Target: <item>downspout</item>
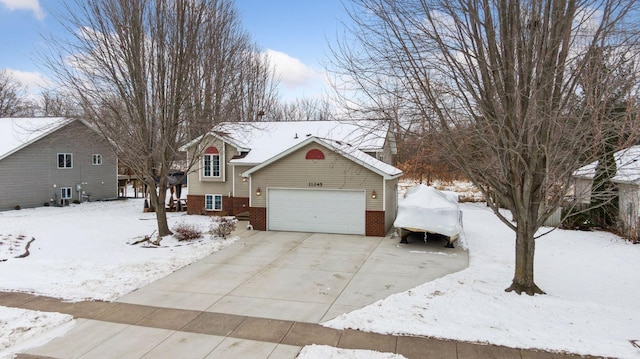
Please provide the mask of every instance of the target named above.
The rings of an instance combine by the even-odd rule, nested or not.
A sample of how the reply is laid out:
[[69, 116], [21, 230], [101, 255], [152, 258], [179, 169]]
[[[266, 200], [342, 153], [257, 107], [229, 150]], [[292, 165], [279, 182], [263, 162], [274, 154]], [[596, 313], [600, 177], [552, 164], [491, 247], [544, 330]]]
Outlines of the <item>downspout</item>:
[[235, 172], [235, 166], [231, 164], [230, 165], [232, 168], [232, 196], [234, 197], [236, 196], [235, 191], [235, 177], [236, 179]]
[[249, 206], [251, 209], [252, 205], [252, 199], [253, 195], [252, 184], [252, 176], [249, 176]]
[[386, 181], [387, 181], [383, 176], [382, 180], [383, 179], [382, 183], [383, 185], [383, 189], [382, 198], [383, 196], [382, 206], [383, 212], [384, 210], [386, 214]]

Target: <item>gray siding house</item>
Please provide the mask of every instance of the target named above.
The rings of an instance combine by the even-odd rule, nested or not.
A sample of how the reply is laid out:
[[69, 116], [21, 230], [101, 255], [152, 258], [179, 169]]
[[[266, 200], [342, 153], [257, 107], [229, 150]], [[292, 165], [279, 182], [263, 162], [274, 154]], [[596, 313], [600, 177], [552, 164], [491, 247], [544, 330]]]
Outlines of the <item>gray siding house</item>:
[[42, 206], [46, 203], [53, 205], [67, 204], [76, 201], [111, 199], [117, 197], [117, 160], [110, 148], [84, 121], [59, 118], [0, 118], [0, 210], [4, 210]]

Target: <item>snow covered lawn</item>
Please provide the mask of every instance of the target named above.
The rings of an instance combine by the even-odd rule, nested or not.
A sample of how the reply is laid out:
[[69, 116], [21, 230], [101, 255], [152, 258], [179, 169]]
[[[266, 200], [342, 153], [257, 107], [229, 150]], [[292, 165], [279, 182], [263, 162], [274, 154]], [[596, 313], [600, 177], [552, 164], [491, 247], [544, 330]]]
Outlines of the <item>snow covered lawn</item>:
[[[172, 237], [163, 239], [159, 247], [143, 244], [130, 244], [152, 234], [156, 228], [155, 213], [142, 213], [143, 199], [129, 199], [122, 201], [85, 203], [62, 208], [46, 207], [0, 212], [0, 290], [25, 292], [60, 298], [70, 301], [93, 300], [113, 300], [231, 244], [236, 241], [237, 237], [225, 239], [211, 238], [207, 233], [200, 239], [188, 242], [179, 242]], [[59, 314], [43, 313], [0, 307], [0, 356], [8, 355], [9, 347], [34, 334], [70, 321], [72, 317]], [[185, 212], [168, 214], [170, 229], [178, 223], [193, 224], [206, 233], [212, 221], [208, 216], [187, 216]], [[29, 241], [29, 255], [22, 258], [15, 258], [24, 254]]]
[[503, 292], [511, 283], [514, 267], [514, 234], [483, 204], [462, 204], [465, 234], [470, 256], [470, 265], [467, 269], [392, 296], [359, 310], [342, 315], [324, 324], [329, 327], [341, 329], [350, 328], [380, 333], [418, 335], [502, 345], [519, 348], [533, 348], [619, 358], [640, 358], [640, 348], [634, 346], [633, 341], [640, 339], [640, 247], [609, 233], [557, 230], [537, 240], [536, 263], [536, 282], [548, 295], [532, 297]]
[[[324, 324], [336, 328], [354, 328], [374, 332], [438, 337], [524, 348], [533, 348], [623, 358], [640, 358], [640, 350], [632, 342], [640, 339], [640, 247], [605, 232], [578, 232], [557, 230], [537, 241], [536, 266], [536, 282], [548, 295], [532, 297], [503, 292], [512, 281], [514, 260], [514, 234], [483, 204], [462, 203], [465, 238], [470, 254], [470, 268], [392, 296], [357, 311], [343, 315]], [[235, 238], [224, 240], [206, 237], [188, 245], [169, 239], [163, 240], [160, 249], [127, 244], [152, 233], [155, 228], [154, 214], [141, 213], [142, 200], [128, 200], [123, 202], [90, 203], [64, 208], [44, 208], [0, 212], [0, 261], [0, 284], [0, 290], [16, 290], [64, 298], [71, 301], [90, 299], [112, 300], [234, 242]], [[42, 313], [0, 307], [0, 358], [28, 342], [45, 339], [63, 331], [73, 323], [69, 316], [53, 313]], [[346, 350], [311, 345], [303, 349], [300, 358], [399, 358], [393, 354]], [[187, 216], [183, 213], [170, 213], [170, 227], [180, 222], [196, 224], [206, 231], [211, 220], [201, 216]], [[27, 258], [13, 258], [22, 253], [32, 238]]]

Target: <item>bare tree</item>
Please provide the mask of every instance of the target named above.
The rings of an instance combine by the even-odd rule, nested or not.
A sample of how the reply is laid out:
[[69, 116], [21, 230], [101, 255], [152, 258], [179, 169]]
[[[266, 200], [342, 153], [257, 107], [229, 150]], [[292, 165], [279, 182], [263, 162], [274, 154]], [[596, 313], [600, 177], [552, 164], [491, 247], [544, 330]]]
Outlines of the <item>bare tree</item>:
[[50, 89], [42, 91], [36, 104], [38, 114], [42, 116], [52, 116], [69, 117], [78, 116], [81, 114], [81, 110], [73, 101], [73, 95]]
[[[534, 282], [534, 260], [536, 232], [560, 204], [569, 186], [573, 171], [594, 159], [594, 143], [588, 134], [596, 122], [610, 121], [611, 117], [587, 116], [579, 84], [597, 80], [589, 77], [588, 65], [597, 49], [605, 45], [618, 50], [606, 53], [606, 63], [614, 67], [630, 57], [637, 56], [637, 22], [630, 16], [637, 14], [636, 1], [610, 0], [509, 0], [505, 1], [487, 0], [352, 0], [349, 10], [355, 25], [348, 30], [349, 36], [336, 51], [335, 73], [347, 80], [367, 88], [359, 94], [391, 94], [399, 88], [398, 97], [413, 112], [440, 134], [435, 140], [450, 153], [450, 160], [484, 192], [497, 216], [516, 233], [515, 272], [512, 283], [506, 290], [529, 294], [544, 293]], [[499, 211], [500, 204], [510, 210], [512, 218]], [[622, 84], [606, 82], [607, 92]], [[636, 81], [635, 73], [623, 81]], [[630, 116], [621, 116], [614, 120], [626, 121]]]
[[264, 120], [277, 121], [313, 121], [330, 120], [336, 117], [331, 105], [327, 100], [307, 98], [298, 98], [293, 101], [276, 105], [272, 107], [270, 111], [265, 111]]
[[[634, 95], [636, 82], [627, 80], [633, 78], [636, 65], [634, 58], [629, 58], [626, 62], [622, 61], [615, 63], [613, 68], [606, 60], [612, 57], [605, 53], [609, 51], [617, 52], [619, 49], [603, 47], [594, 49], [594, 54], [585, 68], [584, 74], [585, 80], [581, 82], [581, 90], [582, 103], [585, 107], [585, 115], [596, 119], [591, 131], [593, 138], [595, 156], [598, 162], [596, 166], [590, 198], [591, 220], [596, 226], [615, 229], [618, 221], [619, 200], [617, 186], [612, 180], [617, 173], [617, 165], [614, 153], [633, 144], [638, 137], [638, 127], [630, 124], [636, 122], [635, 110], [636, 102]], [[628, 117], [634, 121], [625, 120]]]
[[11, 117], [21, 115], [24, 111], [24, 88], [17, 80], [16, 81], [6, 69], [0, 69], [0, 117]]
[[[195, 69], [198, 73], [194, 78], [193, 87], [199, 90], [194, 94], [193, 107], [197, 112], [197, 117], [204, 118], [212, 125], [222, 122], [237, 122], [254, 121], [260, 113], [268, 112], [277, 101], [277, 89], [278, 81], [275, 81], [269, 58], [264, 55], [251, 40], [248, 34], [243, 30], [232, 1], [214, 1], [212, 5], [215, 9], [216, 16], [205, 24], [205, 33], [209, 35], [200, 39], [202, 52], [202, 65]], [[203, 133], [193, 133], [194, 137]]]
[[[95, 1], [71, 0], [66, 2], [59, 18], [71, 39], [67, 40], [58, 39], [46, 57], [48, 64], [56, 74], [60, 87], [72, 92], [83, 109], [82, 117], [92, 123], [111, 143], [120, 163], [131, 169], [150, 189], [151, 206], [156, 210], [159, 237], [171, 234], [166, 217], [165, 200], [170, 172], [178, 160], [183, 158], [179, 149], [196, 135], [204, 134], [219, 118], [225, 118], [230, 100], [222, 97], [250, 79], [264, 75], [245, 65], [244, 61], [255, 59], [246, 35], [239, 26], [233, 8], [228, 0], [103, 0]], [[237, 46], [234, 61], [227, 61], [230, 55], [226, 50]], [[266, 97], [267, 88], [257, 89], [253, 96]], [[185, 166], [190, 169], [199, 159], [195, 155]], [[230, 76], [241, 80], [229, 80]]]

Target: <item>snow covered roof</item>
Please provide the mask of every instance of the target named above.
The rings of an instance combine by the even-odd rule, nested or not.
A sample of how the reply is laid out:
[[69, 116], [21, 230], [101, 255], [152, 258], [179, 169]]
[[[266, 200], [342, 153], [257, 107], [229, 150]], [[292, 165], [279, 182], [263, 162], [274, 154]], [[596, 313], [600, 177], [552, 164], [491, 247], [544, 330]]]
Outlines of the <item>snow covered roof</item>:
[[357, 163], [388, 179], [396, 178], [402, 175], [402, 171], [395, 167], [379, 160], [372, 156], [367, 154], [356, 148], [347, 144], [338, 141], [330, 140], [313, 136], [311, 136], [288, 148], [242, 174], [243, 176], [247, 176], [256, 171], [267, 166], [277, 160], [282, 158], [312, 142], [316, 143], [335, 152], [336, 152]]
[[[242, 158], [234, 159], [229, 162], [233, 164], [257, 165], [298, 144], [310, 137], [314, 137], [331, 140], [350, 145], [362, 151], [373, 152], [381, 150], [384, 146], [389, 128], [388, 121], [364, 120], [360, 121], [309, 121], [275, 122], [229, 123], [222, 123], [214, 127], [208, 134], [219, 138], [242, 151], [249, 153]], [[187, 148], [200, 141], [200, 137], [182, 148]]]
[[0, 160], [12, 154], [34, 142], [42, 138], [73, 121], [71, 119], [60, 117], [43, 117], [41, 118], [0, 118]]
[[[632, 147], [616, 152], [614, 156], [617, 168], [616, 175], [611, 179], [615, 182], [622, 183], [635, 183], [640, 181], [640, 146], [632, 146]], [[595, 175], [596, 167], [599, 161], [595, 161], [582, 167], [574, 172], [574, 176], [576, 177], [592, 179]]]

